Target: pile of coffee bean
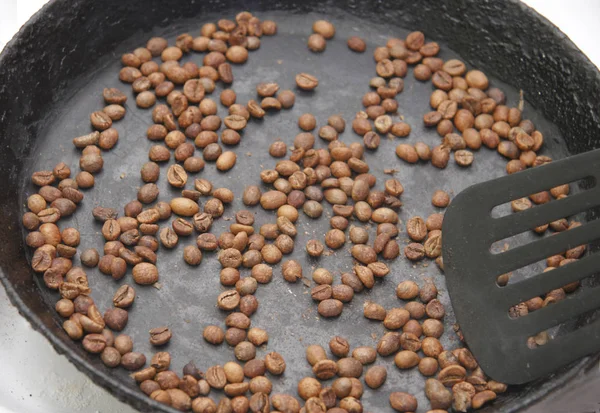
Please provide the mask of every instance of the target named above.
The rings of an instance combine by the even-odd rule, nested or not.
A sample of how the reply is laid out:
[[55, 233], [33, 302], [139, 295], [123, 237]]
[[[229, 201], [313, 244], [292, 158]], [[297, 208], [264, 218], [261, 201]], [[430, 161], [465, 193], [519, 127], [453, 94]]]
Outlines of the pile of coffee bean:
[[[363, 110], [351, 121], [351, 128], [363, 141], [344, 144], [338, 137], [346, 128], [344, 117], [332, 114], [320, 128], [313, 113], [302, 114], [296, 122], [301, 130], [290, 146], [278, 139], [267, 150], [276, 161], [256, 178], [269, 187], [267, 191], [250, 181], [241, 195], [197, 176], [211, 163], [223, 173], [235, 167], [237, 156], [233, 149], [242, 139], [247, 123], [295, 105], [295, 92], [270, 81], [256, 85], [257, 98], [241, 104], [231, 86], [234, 81], [233, 66], [247, 62], [250, 52], [261, 47], [261, 37], [277, 34], [276, 22], [262, 21], [245, 10], [232, 19], [203, 25], [197, 38], [185, 32], [170, 47], [166, 38], [152, 37], [145, 46], [123, 55], [119, 79], [131, 85], [138, 108], [153, 108], [146, 136], [153, 144], [140, 171], [142, 184], [135, 199], [124, 205], [122, 217], [116, 208], [97, 206], [92, 217], [102, 223], [103, 252], [88, 248], [79, 254], [82, 267], [72, 265], [81, 239], [77, 228], [58, 228], [60, 218], [72, 215], [103, 166], [102, 153], [117, 145], [119, 134], [111, 125], [125, 116], [126, 94], [115, 88], [103, 90], [106, 107], [89, 115], [93, 132], [73, 139], [74, 146], [82, 151], [79, 173], [71, 180], [71, 167], [61, 162], [52, 170], [35, 172], [30, 179], [40, 189], [26, 200], [28, 210], [23, 216], [27, 245], [34, 249], [31, 266], [49, 288], [60, 293], [55, 309], [64, 320], [63, 327], [70, 339], [81, 340], [84, 350], [99, 355], [106, 367], [124, 367], [148, 397], [179, 410], [197, 413], [222, 412], [297, 412], [363, 413], [361, 376], [369, 389], [378, 389], [387, 381], [388, 367], [378, 357], [391, 356], [398, 372], [416, 368], [426, 378], [425, 393], [433, 412], [476, 410], [506, 391], [507, 385], [488, 379], [467, 347], [445, 349], [439, 339], [444, 333], [445, 306], [438, 300], [438, 289], [431, 279], [400, 282], [395, 290], [400, 305], [388, 309], [373, 301], [364, 302], [363, 315], [369, 320], [382, 323], [387, 331], [374, 347], [365, 345], [352, 348], [346, 338], [335, 336], [329, 343], [332, 359], [318, 343], [305, 348], [313, 377], [304, 377], [298, 384], [298, 399], [289, 394], [272, 394], [271, 376], [281, 376], [287, 368], [284, 358], [274, 350], [258, 359], [257, 348], [268, 346], [269, 332], [252, 324], [251, 316], [259, 309], [256, 289], [272, 280], [275, 271], [289, 283], [317, 284], [309, 290], [320, 317], [337, 318], [355, 295], [372, 288], [391, 271], [387, 263], [401, 256], [399, 210], [404, 187], [397, 178], [385, 179], [382, 191], [364, 158], [365, 150], [377, 150], [383, 136], [394, 139], [410, 137], [412, 127], [398, 116], [397, 95], [402, 92], [410, 65], [417, 81], [431, 81], [435, 89], [429, 98], [433, 111], [422, 116], [425, 126], [435, 128], [443, 141], [433, 148], [422, 142], [397, 144], [396, 156], [409, 163], [427, 163], [445, 169], [453, 151], [456, 164], [469, 167], [482, 144], [508, 158], [507, 174], [552, 162], [549, 157], [537, 154], [544, 142], [542, 133], [514, 107], [507, 106], [503, 91], [490, 86], [487, 76], [456, 59], [445, 61], [437, 57], [440, 47], [417, 30], [403, 39], [393, 38], [374, 50], [376, 76], [368, 82], [372, 90], [362, 97]], [[214, 250], [221, 266], [220, 281], [225, 288], [216, 299], [216, 306], [224, 313], [224, 325], [207, 325], [201, 334], [208, 345], [230, 345], [235, 360], [200, 371], [192, 361], [184, 366], [181, 376], [171, 369], [171, 355], [165, 351], [155, 352], [147, 366], [146, 355], [135, 351], [132, 337], [112, 333], [124, 331], [136, 293], [133, 286], [123, 283], [114, 294], [112, 306], [102, 314], [92, 298], [84, 267], [94, 268], [118, 281], [130, 271], [134, 282], [141, 286], [157, 285], [160, 276], [156, 265], [160, 248], [171, 249], [195, 235], [195, 241], [184, 247], [183, 260], [190, 266], [202, 265], [204, 254]], [[304, 250], [314, 259], [343, 249], [349, 239], [353, 269], [342, 274], [337, 284], [331, 270], [320, 266], [309, 271], [296, 260], [284, 258], [294, 250], [298, 220], [319, 220], [328, 204], [333, 214], [323, 239], [309, 239]], [[427, 217], [413, 216], [404, 225], [410, 242], [403, 248], [405, 258], [413, 262], [431, 258], [442, 271], [442, 212]], [[272, 221], [255, 228], [255, 213], [245, 209], [236, 211], [228, 232], [213, 234], [213, 224], [238, 195], [248, 208], [256, 206], [276, 213]], [[519, 317], [560, 300], [580, 287], [577, 282], [512, 307], [509, 315]], [[569, 195], [569, 184], [511, 202], [512, 211], [517, 212]], [[331, 21], [315, 21], [307, 45], [312, 52], [323, 52], [337, 30]], [[400, 412], [415, 412], [419, 406], [414, 395], [399, 391], [389, 394], [390, 407]], [[181, 189], [181, 196], [159, 202], [160, 164], [173, 161], [165, 177], [171, 187]], [[548, 258], [546, 271], [574, 262], [585, 253], [585, 245]], [[149, 331], [149, 343], [158, 348], [167, 344], [175, 334], [168, 326], [156, 326]], [[563, 219], [533, 229], [538, 233], [565, 231], [581, 224]], [[319, 80], [310, 73], [297, 73], [295, 88], [309, 92], [319, 86]], [[450, 204], [450, 195], [439, 189], [432, 194], [431, 205], [442, 210]], [[355, 35], [346, 41], [351, 52], [364, 53], [368, 45]], [[225, 86], [218, 100], [229, 112], [221, 119], [216, 99], [210, 98], [218, 81]], [[179, 62], [188, 53], [205, 53], [201, 65]], [[547, 343], [549, 336], [545, 331], [529, 339], [530, 348]], [[217, 404], [209, 396], [213, 390], [225, 393]], [[507, 285], [512, 274], [498, 276], [498, 285]], [[327, 146], [315, 149], [315, 131]], [[376, 226], [376, 238], [369, 240], [368, 226]], [[462, 342], [459, 325], [453, 330]], [[335, 379], [328, 387], [321, 382]], [[172, 219], [170, 226], [160, 223]]]

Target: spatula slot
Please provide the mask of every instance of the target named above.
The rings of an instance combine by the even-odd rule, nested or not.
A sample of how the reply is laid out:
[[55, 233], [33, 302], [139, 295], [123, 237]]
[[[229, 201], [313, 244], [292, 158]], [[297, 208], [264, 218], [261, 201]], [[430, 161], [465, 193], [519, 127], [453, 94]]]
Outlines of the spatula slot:
[[519, 213], [529, 209], [565, 198], [572, 195], [592, 189], [596, 186], [596, 179], [592, 175], [584, 178], [560, 183], [558, 181], [556, 185], [532, 194], [504, 201], [501, 204], [494, 206], [490, 213], [491, 218], [498, 219], [515, 213]]
[[[595, 309], [578, 315], [564, 322], [545, 329], [538, 329], [535, 334], [534, 334], [526, 338], [526, 345], [528, 348], [533, 350], [538, 349], [546, 345], [551, 345], [555, 343], [555, 340], [567, 339], [574, 333], [580, 330], [586, 330], [594, 327], [600, 329], [600, 312]], [[574, 295], [566, 300], [575, 300], [578, 298]]]
[[532, 208], [569, 197], [578, 193], [593, 189], [596, 185], [596, 177], [589, 176], [582, 179], [578, 179], [571, 181], [562, 182], [558, 181], [555, 186], [546, 188], [538, 192], [508, 200], [507, 200], [491, 209], [490, 216], [495, 219], [501, 218], [513, 214], [519, 213]]

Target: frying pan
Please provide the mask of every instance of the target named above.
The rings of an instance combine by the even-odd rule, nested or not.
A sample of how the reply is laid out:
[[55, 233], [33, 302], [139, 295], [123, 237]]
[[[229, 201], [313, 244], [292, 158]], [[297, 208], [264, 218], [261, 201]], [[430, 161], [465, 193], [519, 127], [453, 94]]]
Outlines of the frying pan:
[[[278, 136], [290, 144], [297, 131], [295, 121], [302, 112], [313, 112], [321, 126], [329, 115], [340, 113], [349, 121], [361, 107], [359, 98], [368, 90], [368, 79], [375, 74], [371, 51], [392, 36], [400, 37], [417, 28], [442, 45], [441, 58], [458, 57], [491, 75], [492, 84], [506, 90], [509, 104], [516, 105], [519, 88], [525, 92], [524, 118], [530, 118], [547, 139], [543, 154], [557, 158], [599, 147], [600, 123], [597, 108], [600, 97], [600, 74], [584, 55], [551, 23], [517, 1], [376, 1], [259, 1], [107, 0], [100, 2], [81, 0], [56, 0], [49, 3], [25, 25], [0, 55], [0, 194], [0, 277], [10, 298], [25, 318], [92, 380], [141, 411], [172, 411], [143, 395], [122, 369], [110, 370], [67, 337], [53, 308], [58, 296], [46, 289], [30, 268], [20, 221], [26, 197], [34, 191], [27, 176], [34, 170], [51, 168], [62, 159], [76, 172], [78, 155], [70, 140], [90, 130], [88, 114], [102, 107], [101, 88], [118, 86], [129, 94], [126, 118], [116, 125], [121, 137], [117, 147], [104, 155], [106, 165], [75, 215], [60, 226], [77, 226], [83, 234], [80, 249], [102, 246], [100, 227], [91, 217], [91, 209], [99, 205], [120, 208], [134, 197], [140, 183], [139, 168], [146, 160], [150, 143], [143, 134], [151, 122], [150, 110], [136, 109], [130, 87], [119, 82], [120, 55], [144, 44], [152, 36], [165, 36], [171, 41], [184, 31], [196, 36], [202, 24], [248, 10], [262, 19], [272, 18], [280, 24], [277, 37], [263, 38], [260, 50], [251, 53], [248, 64], [234, 67], [234, 87], [242, 104], [254, 96], [254, 86], [260, 81], [276, 81], [284, 88], [293, 88], [295, 73], [310, 72], [321, 80], [316, 93], [298, 92], [295, 108], [249, 124], [237, 148], [238, 163], [228, 174], [220, 174], [210, 163], [200, 175], [241, 195], [244, 184], [257, 184], [260, 170], [274, 165], [265, 148]], [[302, 351], [307, 344], [326, 344], [334, 334], [348, 337], [352, 346], [373, 345], [384, 332], [380, 324], [367, 322], [362, 315], [362, 303], [371, 299], [389, 308], [400, 305], [392, 291], [400, 280], [433, 277], [447, 310], [443, 346], [455, 346], [457, 339], [450, 329], [454, 321], [442, 275], [435, 265], [411, 265], [401, 257], [392, 264], [392, 273], [368, 293], [358, 294], [337, 320], [320, 320], [305, 285], [284, 283], [276, 267], [273, 282], [256, 292], [261, 305], [251, 322], [269, 331], [271, 338], [267, 349], [259, 349], [258, 356], [277, 350], [285, 356], [289, 368], [283, 377], [273, 380], [275, 391], [294, 394], [298, 379], [311, 373]], [[147, 330], [169, 324], [175, 336], [167, 348], [173, 356], [172, 369], [180, 373], [183, 365], [193, 359], [201, 369], [233, 359], [232, 348], [211, 346], [202, 341], [202, 328], [209, 324], [222, 324], [224, 316], [213, 305], [220, 290], [217, 257], [208, 253], [199, 268], [186, 267], [181, 258], [183, 247], [194, 242], [183, 238], [175, 250], [159, 252], [162, 289], [135, 287], [138, 295], [124, 332], [134, 337], [136, 350], [152, 356]], [[453, 163], [443, 172], [428, 165], [402, 165], [393, 154], [396, 143], [384, 139], [380, 148], [365, 157], [381, 182], [384, 168], [398, 169], [396, 176], [405, 186], [401, 219], [435, 212], [428, 201], [436, 188], [456, 193], [472, 184], [504, 174], [505, 160], [483, 148], [470, 169], [462, 170]], [[559, 387], [573, 386], [598, 364], [598, 356], [583, 359], [544, 379], [514, 388], [481, 411], [513, 412], [529, 406]], [[428, 110], [429, 84], [417, 83], [409, 72], [404, 92], [398, 97], [400, 112], [414, 129], [407, 141], [437, 144], [439, 137], [422, 127], [421, 115]], [[377, 392], [364, 392], [365, 411], [391, 411], [386, 398], [390, 391], [406, 391], [416, 395], [422, 412], [428, 404], [423, 395], [423, 381], [418, 372], [398, 372], [388, 358], [377, 361], [389, 367], [388, 382]], [[308, 238], [319, 237], [327, 230], [327, 220], [311, 221], [302, 217], [293, 258], [302, 261], [307, 276], [317, 265], [333, 270], [336, 278], [352, 265], [345, 250], [317, 260], [307, 259], [302, 247]], [[321, 56], [305, 50], [312, 21], [324, 16], [335, 23], [338, 32]], [[122, 282], [131, 282], [129, 274], [120, 284], [94, 270], [87, 270], [94, 298], [102, 311], [109, 308], [111, 296]], [[349, 52], [344, 41], [352, 34], [366, 38], [369, 49], [363, 56]], [[177, 194], [161, 180], [161, 201]], [[258, 226], [274, 216], [257, 210]], [[242, 205], [238, 199], [224, 214], [231, 217]], [[360, 138], [347, 130], [341, 138], [348, 143]], [[230, 224], [221, 218], [213, 232], [220, 233]], [[200, 53], [187, 58], [200, 62]]]

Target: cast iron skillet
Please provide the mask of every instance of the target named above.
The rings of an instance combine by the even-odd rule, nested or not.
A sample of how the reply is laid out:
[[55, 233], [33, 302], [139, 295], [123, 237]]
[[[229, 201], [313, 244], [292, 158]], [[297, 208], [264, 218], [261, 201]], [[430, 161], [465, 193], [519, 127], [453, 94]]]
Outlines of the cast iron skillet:
[[[562, 33], [535, 12], [515, 1], [453, 1], [451, 7], [436, 1], [384, 1], [372, 2], [306, 0], [302, 2], [110, 0], [99, 2], [79, 0], [55, 0], [38, 12], [6, 47], [0, 58], [0, 174], [0, 278], [19, 311], [63, 354], [102, 387], [142, 411], [172, 411], [144, 396], [121, 369], [109, 370], [67, 338], [53, 309], [57, 296], [44, 288], [29, 268], [20, 223], [24, 198], [34, 191], [27, 177], [34, 169], [48, 169], [61, 160], [67, 161], [76, 173], [78, 155], [71, 145], [71, 138], [89, 132], [88, 114], [102, 106], [101, 88], [115, 86], [130, 94], [127, 117], [117, 125], [121, 138], [118, 146], [105, 155], [105, 168], [73, 218], [60, 225], [76, 225], [82, 231], [82, 248], [102, 246], [98, 223], [92, 222], [90, 210], [97, 205], [121, 207], [135, 196], [139, 171], [150, 145], [143, 133], [151, 121], [149, 112], [135, 109], [129, 86], [118, 83], [119, 55], [143, 44], [153, 35], [174, 36], [187, 31], [196, 36], [202, 23], [248, 10], [279, 23], [279, 36], [264, 39], [260, 50], [251, 54], [248, 64], [234, 68], [236, 79], [233, 86], [241, 103], [253, 97], [254, 84], [273, 79], [285, 88], [293, 88], [293, 76], [302, 70], [316, 74], [322, 83], [315, 95], [299, 93], [295, 109], [250, 124], [238, 149], [238, 164], [228, 175], [219, 175], [210, 164], [202, 175], [241, 194], [241, 188], [264, 167], [272, 167], [275, 161], [264, 155], [268, 142], [279, 136], [289, 143], [297, 131], [293, 121], [303, 112], [313, 111], [321, 125], [329, 114], [342, 113], [348, 121], [360, 107], [359, 97], [368, 90], [368, 79], [375, 74], [371, 51], [391, 36], [403, 37], [408, 30], [421, 29], [428, 39], [442, 43], [444, 59], [456, 55], [493, 76], [493, 83], [506, 89], [511, 105], [516, 105], [517, 89], [524, 89], [527, 101], [524, 116], [533, 120], [546, 137], [545, 154], [560, 157], [598, 147], [600, 124], [596, 108], [600, 98], [600, 75], [591, 63]], [[441, 292], [442, 302], [449, 304], [441, 273], [433, 265], [414, 268], [401, 258], [392, 266], [392, 274], [371, 292], [357, 296], [337, 321], [319, 320], [304, 285], [284, 285], [276, 268], [274, 281], [257, 293], [261, 306], [252, 324], [268, 329], [272, 337], [267, 350], [259, 350], [259, 356], [274, 350], [284, 353], [289, 367], [283, 379], [274, 379], [275, 391], [294, 392], [297, 379], [310, 373], [301, 350], [310, 343], [325, 344], [334, 333], [349, 337], [352, 345], [375, 345], [369, 334], [382, 335], [381, 326], [364, 322], [361, 303], [370, 298], [389, 308], [399, 304], [391, 292], [399, 280], [433, 277]], [[180, 252], [191, 240], [183, 240], [177, 250], [159, 254], [162, 290], [137, 287], [138, 297], [125, 332], [134, 336], [137, 350], [152, 356], [147, 340], [147, 329], [169, 323], [176, 335], [168, 350], [174, 355], [172, 369], [178, 372], [191, 356], [202, 369], [234, 357], [226, 346], [214, 348], [202, 343], [201, 332], [205, 324], [222, 323], [223, 317], [213, 306], [220, 290], [216, 260], [208, 254], [199, 269], [184, 267]], [[408, 166], [398, 162], [392, 150], [397, 143], [384, 141], [379, 151], [365, 155], [374, 172], [383, 180], [383, 168], [398, 168], [397, 176], [406, 186], [401, 219], [434, 212], [423, 207], [438, 186], [457, 193], [470, 184], [503, 174], [504, 160], [492, 153], [481, 156], [467, 172], [453, 164], [441, 172], [428, 165]], [[560, 386], [567, 386], [597, 362], [597, 358], [587, 358], [544, 379], [514, 389], [483, 411], [513, 412], [532, 404]], [[398, 97], [401, 112], [414, 129], [408, 142], [421, 140], [434, 145], [440, 138], [422, 128], [420, 118], [428, 109], [427, 100], [431, 85], [416, 83], [409, 72], [404, 93]], [[423, 381], [416, 372], [398, 374], [388, 357], [389, 379], [381, 392], [365, 392], [365, 410], [388, 411], [387, 393], [400, 390], [416, 394], [424, 412]], [[302, 248], [309, 236], [322, 236], [328, 223], [323, 219], [317, 223], [302, 220], [294, 258], [302, 260], [307, 274], [312, 266], [321, 265], [339, 272], [350, 267], [342, 252], [315, 262], [306, 259]], [[304, 48], [312, 20], [324, 16], [334, 21], [339, 31], [323, 55], [312, 55]], [[95, 300], [104, 311], [118, 284], [91, 269], [88, 274]], [[368, 53], [356, 56], [346, 49], [345, 38], [356, 33], [368, 39]], [[451, 345], [457, 339], [451, 332], [444, 335], [444, 345]], [[450, 310], [446, 318], [446, 329], [450, 331], [454, 318]], [[349, 131], [342, 136], [347, 143], [359, 139]], [[217, 224], [217, 234], [229, 225], [227, 220]], [[258, 225], [266, 221], [270, 215], [258, 214]], [[162, 200], [171, 189], [161, 186]], [[225, 216], [241, 207], [239, 201]], [[494, 80], [503, 78], [513, 87]]]

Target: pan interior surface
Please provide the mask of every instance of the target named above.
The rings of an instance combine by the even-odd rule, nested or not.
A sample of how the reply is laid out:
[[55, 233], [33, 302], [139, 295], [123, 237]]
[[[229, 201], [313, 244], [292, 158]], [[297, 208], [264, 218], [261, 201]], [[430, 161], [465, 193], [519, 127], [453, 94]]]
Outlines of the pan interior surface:
[[[2, 192], [10, 196], [1, 203], [3, 228], [12, 229], [0, 234], [0, 262], [4, 277], [21, 309], [62, 350], [75, 357], [78, 366], [116, 394], [141, 410], [167, 409], [146, 399], [124, 369], [110, 370], [65, 335], [53, 305], [60, 298], [27, 268], [31, 253], [25, 249], [19, 222], [28, 196], [36, 191], [28, 178], [32, 171], [49, 169], [62, 160], [76, 173], [80, 152], [73, 147], [72, 138], [91, 132], [89, 113], [103, 108], [102, 89], [116, 86], [128, 95], [126, 118], [114, 124], [119, 133], [119, 143], [110, 151], [103, 153], [105, 167], [73, 216], [60, 221], [60, 228], [75, 227], [81, 232], [80, 252], [90, 247], [102, 252], [101, 224], [93, 220], [91, 210], [97, 206], [121, 208], [135, 197], [142, 183], [139, 172], [153, 143], [146, 138], [146, 129], [152, 124], [151, 109], [138, 109], [130, 86], [119, 81], [120, 55], [144, 45], [151, 36], [164, 36], [172, 44], [180, 33], [198, 35], [201, 24], [233, 17], [246, 8], [262, 19], [271, 19], [279, 23], [277, 36], [261, 38], [261, 47], [251, 53], [247, 63], [233, 66], [235, 90], [238, 104], [256, 98], [255, 86], [260, 82], [274, 82], [297, 93], [295, 107], [248, 122], [239, 145], [228, 149], [237, 153], [237, 165], [227, 173], [219, 173], [212, 162], [191, 178], [206, 178], [217, 187], [231, 188], [237, 197], [213, 225], [213, 234], [227, 231], [236, 211], [246, 208], [240, 198], [246, 185], [260, 185], [259, 171], [273, 168], [277, 160], [268, 155], [268, 145], [279, 138], [291, 147], [294, 136], [300, 132], [296, 119], [303, 113], [315, 114], [318, 127], [325, 125], [328, 115], [341, 114], [348, 124], [340, 139], [347, 144], [363, 141], [349, 126], [357, 111], [362, 110], [361, 99], [376, 71], [372, 51], [391, 37], [404, 38], [410, 29], [422, 29], [428, 41], [438, 41], [443, 59], [456, 57], [487, 72], [492, 84], [506, 92], [508, 106], [516, 106], [521, 88], [525, 97], [523, 119], [530, 119], [546, 138], [542, 154], [557, 159], [597, 146], [596, 142], [576, 140], [579, 132], [597, 130], [598, 126], [580, 122], [580, 130], [562, 133], [569, 124], [561, 117], [553, 117], [555, 103], [541, 104], [548, 84], [523, 79], [522, 66], [535, 65], [535, 56], [520, 65], [512, 65], [500, 57], [516, 51], [495, 41], [502, 24], [489, 26], [488, 45], [498, 56], [496, 63], [477, 61], [490, 55], [482, 38], [461, 47], [461, 36], [475, 23], [449, 24], [447, 37], [437, 24], [440, 15], [454, 16], [458, 12], [435, 8], [432, 1], [417, 5], [378, 4], [368, 11], [354, 3], [318, 5], [208, 3], [167, 11], [155, 1], [143, 7], [149, 11], [137, 20], [133, 5], [93, 6], [87, 11], [83, 2], [74, 2], [72, 11], [65, 11], [64, 24], [76, 25], [71, 35], [60, 39], [66, 49], [73, 45], [75, 52], [64, 55], [63, 66], [50, 64], [46, 69], [58, 78], [45, 83], [35, 58], [30, 58], [31, 72], [38, 81], [20, 92], [30, 103], [3, 101], [10, 113], [2, 123], [2, 145], [9, 149], [0, 155], [0, 168], [7, 178], [1, 184]], [[131, 270], [120, 282], [86, 267], [93, 298], [102, 312], [111, 307], [114, 291], [125, 282], [135, 287], [137, 296], [124, 333], [134, 337], [135, 349], [150, 358], [155, 351], [170, 351], [172, 358], [171, 370], [179, 372], [190, 359], [202, 370], [235, 359], [231, 346], [212, 346], [202, 339], [202, 329], [211, 324], [223, 326], [225, 314], [215, 306], [217, 295], [226, 289], [219, 282], [220, 265], [215, 253], [206, 253], [200, 267], [189, 267], [182, 260], [183, 247], [195, 244], [195, 236], [181, 237], [176, 249], [159, 249], [160, 288], [137, 286], [131, 278]], [[388, 309], [404, 305], [393, 292], [399, 281], [433, 279], [446, 309], [442, 345], [453, 349], [459, 341], [453, 331], [454, 317], [442, 274], [432, 260], [414, 264], [402, 257], [388, 263], [392, 272], [371, 290], [357, 294], [339, 318], [331, 320], [319, 317], [308, 286], [303, 283], [289, 284], [282, 279], [280, 265], [274, 267], [273, 282], [258, 288], [259, 309], [252, 317], [252, 325], [269, 331], [269, 343], [257, 350], [257, 358], [275, 350], [283, 355], [288, 367], [284, 376], [272, 379], [275, 391], [296, 395], [296, 385], [300, 378], [313, 375], [303, 353], [310, 343], [325, 346], [335, 334], [348, 338], [352, 347], [375, 346], [385, 331], [381, 324], [363, 318], [363, 303], [373, 301]], [[397, 144], [423, 142], [433, 147], [441, 142], [436, 132], [423, 126], [422, 115], [430, 110], [431, 82], [417, 82], [409, 68], [403, 92], [397, 96], [399, 114], [413, 129], [407, 138], [382, 139], [379, 149], [364, 154], [381, 190], [388, 168], [405, 187], [399, 216], [403, 223], [415, 215], [425, 216], [438, 211], [430, 202], [434, 190], [442, 189], [454, 195], [473, 184], [504, 175], [507, 161], [494, 151], [483, 148], [476, 152], [474, 165], [465, 169], [452, 162], [442, 171], [429, 164], [410, 165], [399, 160], [394, 151]], [[329, 228], [330, 206], [324, 202], [324, 216], [315, 221], [300, 213], [294, 252], [283, 259], [298, 259], [308, 280], [314, 268], [329, 268], [338, 284], [342, 272], [351, 271], [350, 245], [319, 259], [307, 258], [304, 248], [307, 240], [322, 237]], [[390, 411], [387, 395], [394, 390], [415, 394], [423, 413], [429, 404], [423, 393], [424, 379], [417, 370], [398, 371], [391, 356], [376, 360], [388, 368], [388, 381], [377, 391], [366, 390], [362, 400], [366, 411]], [[572, 377], [589, 363], [585, 360], [546, 379], [514, 388], [482, 411], [516, 411]], [[322, 54], [311, 53], [305, 45], [314, 20], [325, 17], [336, 25], [336, 34]], [[89, 14], [89, 24], [101, 24], [115, 28], [104, 41], [91, 40], [74, 18]], [[168, 325], [175, 335], [166, 348], [155, 349], [148, 343], [148, 329]], [[296, 91], [294, 77], [302, 71], [317, 76], [320, 86], [313, 92]], [[167, 165], [161, 164], [160, 201], [168, 201], [181, 193], [166, 183]], [[367, 53], [357, 55], [347, 48], [346, 39], [355, 34], [367, 40]], [[253, 206], [256, 218], [255, 227], [274, 220], [275, 214]], [[505, 7], [494, 2], [481, 6], [460, 1], [486, 15]], [[203, 54], [191, 52], [182, 59], [201, 65]], [[56, 2], [44, 11], [50, 20], [58, 18], [50, 13], [64, 2]], [[400, 249], [409, 241], [401, 224]], [[219, 81], [211, 97], [216, 101], [223, 86]], [[219, 116], [227, 115], [227, 109], [219, 104]], [[316, 148], [326, 147], [326, 142], [317, 138]], [[14, 76], [3, 66], [0, 76]], [[46, 53], [57, 53], [56, 46], [50, 44]], [[371, 241], [377, 228], [373, 225], [369, 229]], [[160, 222], [161, 228], [171, 223], [172, 219]], [[53, 59], [42, 53], [38, 59]], [[513, 68], [515, 77], [506, 76]], [[509, 80], [512, 87], [498, 79]], [[589, 92], [597, 95], [600, 87]]]

